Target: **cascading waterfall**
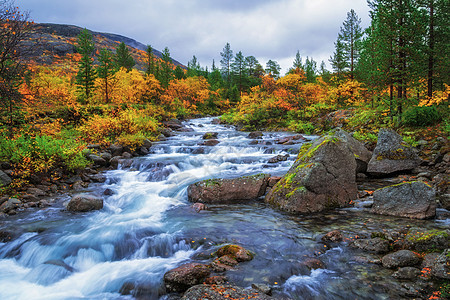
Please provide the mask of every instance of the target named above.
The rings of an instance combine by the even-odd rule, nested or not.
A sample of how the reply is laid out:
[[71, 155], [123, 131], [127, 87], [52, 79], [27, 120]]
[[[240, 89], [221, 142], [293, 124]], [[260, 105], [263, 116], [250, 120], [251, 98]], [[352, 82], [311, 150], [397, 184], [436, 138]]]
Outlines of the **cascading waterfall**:
[[[0, 243], [0, 299], [131, 299], [142, 296], [149, 300], [165, 297], [162, 279], [165, 272], [189, 261], [209, 261], [198, 254], [219, 243], [237, 243], [256, 253], [255, 259], [226, 274], [231, 282], [246, 287], [254, 283], [264, 283], [274, 287], [274, 293], [296, 299], [344, 299], [348, 298], [389, 299], [390, 293], [376, 284], [369, 286], [366, 282], [378, 280], [377, 267], [352, 261], [349, 249], [336, 248], [325, 252], [317, 236], [335, 228], [337, 223], [346, 230], [358, 232], [368, 217], [360, 214], [342, 216], [334, 212], [313, 216], [298, 217], [279, 212], [259, 201], [233, 205], [212, 205], [208, 211], [199, 214], [192, 210], [187, 200], [186, 190], [188, 185], [202, 179], [213, 178], [229, 178], [260, 173], [282, 175], [289, 169], [301, 144], [289, 145], [276, 145], [275, 140], [290, 133], [265, 133], [262, 143], [255, 144], [243, 133], [226, 126], [212, 124], [210, 117], [185, 123], [195, 131], [182, 133], [155, 144], [148, 156], [137, 158], [115, 170], [106, 172], [107, 182], [91, 188], [99, 194], [108, 188], [113, 194], [104, 198], [104, 208], [100, 211], [78, 214], [67, 213], [61, 204], [45, 210], [27, 212], [0, 222], [0, 230], [22, 233], [9, 242]], [[325, 262], [327, 269], [310, 272], [299, 264], [303, 257], [318, 256]], [[202, 135], [207, 132], [217, 132], [220, 143], [215, 147], [201, 146]], [[276, 154], [293, 154], [287, 161], [269, 164], [268, 160]], [[132, 295], [124, 296], [126, 288], [133, 290]], [[382, 216], [371, 216], [376, 224]]]

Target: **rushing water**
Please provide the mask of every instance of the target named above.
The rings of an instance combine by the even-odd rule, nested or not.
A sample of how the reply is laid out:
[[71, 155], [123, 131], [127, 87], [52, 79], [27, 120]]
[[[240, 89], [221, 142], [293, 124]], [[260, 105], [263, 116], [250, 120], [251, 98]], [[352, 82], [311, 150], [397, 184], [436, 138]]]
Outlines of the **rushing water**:
[[[344, 245], [328, 245], [320, 242], [320, 235], [334, 229], [340, 229], [351, 235], [369, 229], [395, 229], [412, 224], [411, 220], [370, 215], [357, 210], [345, 210], [306, 216], [295, 216], [276, 211], [259, 200], [233, 205], [210, 205], [209, 210], [196, 213], [187, 201], [186, 189], [188, 185], [202, 179], [218, 177], [227, 178], [266, 172], [275, 175], [282, 175], [288, 170], [300, 145], [285, 146], [277, 145], [273, 142], [288, 133], [264, 133], [264, 144], [252, 145], [246, 134], [224, 126], [211, 124], [211, 118], [193, 120], [188, 126], [194, 128], [194, 132], [182, 133], [154, 145], [150, 155], [135, 159], [132, 165], [107, 172], [107, 182], [94, 188], [98, 193], [109, 187], [115, 194], [105, 198], [104, 208], [100, 211], [74, 215], [64, 211], [61, 203], [49, 209], [27, 212], [0, 222], [0, 230], [17, 233], [12, 241], [0, 243], [0, 299], [156, 299], [166, 297], [161, 279], [166, 271], [190, 261], [209, 262], [208, 255], [221, 243], [236, 243], [256, 253], [255, 259], [239, 265], [237, 269], [226, 274], [230, 282], [247, 288], [253, 283], [263, 283], [274, 287], [274, 296], [295, 299], [389, 299], [398, 297], [388, 286], [390, 273], [377, 265], [364, 263], [361, 259], [355, 259], [355, 251]], [[204, 132], [218, 132], [220, 144], [214, 147], [198, 146]], [[310, 271], [300, 263], [307, 257], [319, 257], [327, 268]], [[273, 155], [293, 153], [288, 161], [271, 164], [266, 163]], [[416, 225], [423, 227], [442, 227], [447, 225], [430, 221], [415, 221]], [[134, 288], [132, 295], [124, 296], [124, 285]]]

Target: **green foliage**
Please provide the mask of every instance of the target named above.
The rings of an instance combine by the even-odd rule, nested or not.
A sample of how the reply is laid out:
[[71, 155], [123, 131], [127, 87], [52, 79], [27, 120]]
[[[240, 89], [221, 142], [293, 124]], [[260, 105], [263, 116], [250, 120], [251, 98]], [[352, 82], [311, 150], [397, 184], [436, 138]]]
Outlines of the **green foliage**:
[[315, 127], [311, 122], [298, 120], [299, 121], [291, 120], [288, 127], [291, 131], [307, 134], [313, 134], [315, 129]]
[[404, 114], [404, 121], [406, 125], [415, 126], [427, 126], [432, 125], [440, 121], [441, 119], [440, 115], [437, 109], [433, 106], [430, 107], [426, 106], [421, 107], [414, 107], [408, 110]]
[[124, 68], [128, 71], [132, 71], [131, 70], [135, 64], [135, 62], [129, 51], [128, 47], [126, 46], [124, 42], [122, 42], [117, 46], [116, 51], [115, 62], [119, 69], [120, 68]]
[[0, 140], [0, 160], [10, 161], [15, 167], [15, 176], [22, 178], [28, 178], [31, 174], [48, 172], [57, 167], [63, 167], [68, 170], [73, 171], [84, 168], [89, 164], [82, 154], [82, 150], [85, 148], [85, 144], [72, 138], [65, 139], [39, 135], [35, 136], [22, 135], [14, 139], [9, 139], [3, 135]]
[[95, 48], [92, 35], [86, 28], [78, 36], [78, 40], [77, 51], [82, 55], [81, 59], [79, 63], [78, 72], [76, 76], [76, 82], [79, 87], [79, 101], [83, 103], [87, 101], [90, 97], [95, 85], [96, 72], [93, 66], [93, 60], [92, 56], [94, 52]]

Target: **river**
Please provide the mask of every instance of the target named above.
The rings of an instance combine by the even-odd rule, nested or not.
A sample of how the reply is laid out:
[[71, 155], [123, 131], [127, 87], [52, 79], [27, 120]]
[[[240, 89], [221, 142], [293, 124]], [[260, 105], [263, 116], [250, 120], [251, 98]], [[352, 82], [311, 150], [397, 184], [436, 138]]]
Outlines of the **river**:
[[[428, 228], [445, 228], [449, 223], [433, 221], [421, 221], [372, 215], [354, 208], [303, 216], [298, 216], [280, 212], [258, 200], [232, 205], [210, 205], [208, 210], [196, 213], [187, 201], [187, 186], [202, 179], [222, 177], [229, 178], [260, 173], [282, 175], [289, 169], [301, 144], [287, 146], [276, 145], [275, 140], [290, 134], [265, 132], [263, 145], [252, 145], [246, 134], [226, 126], [212, 124], [210, 117], [186, 122], [194, 131], [181, 133], [153, 145], [148, 156], [133, 159], [133, 165], [106, 172], [107, 180], [104, 184], [93, 185], [90, 190], [100, 193], [109, 188], [114, 195], [104, 197], [104, 209], [94, 212], [73, 214], [63, 210], [63, 203], [69, 196], [65, 195], [51, 208], [27, 211], [0, 221], [0, 231], [16, 232], [12, 241], [0, 243], [0, 299], [166, 299], [162, 279], [165, 272], [187, 262], [209, 262], [207, 256], [218, 244], [229, 243], [238, 244], [255, 253], [255, 258], [249, 262], [241, 263], [237, 269], [227, 273], [228, 281], [247, 288], [253, 283], [262, 283], [274, 287], [273, 296], [295, 299], [392, 299], [399, 296], [390, 287], [390, 272], [375, 264], [369, 264], [355, 257], [365, 255], [343, 244], [331, 246], [321, 242], [320, 237], [329, 230], [340, 229], [350, 236], [369, 230], [396, 229], [412, 225]], [[307, 257], [319, 257], [327, 268], [310, 271], [300, 264]], [[213, 147], [199, 146], [203, 133], [218, 132], [219, 145]], [[268, 160], [278, 154], [292, 154], [287, 161], [269, 165]], [[121, 295], [121, 288], [127, 285], [134, 287], [132, 295]]]

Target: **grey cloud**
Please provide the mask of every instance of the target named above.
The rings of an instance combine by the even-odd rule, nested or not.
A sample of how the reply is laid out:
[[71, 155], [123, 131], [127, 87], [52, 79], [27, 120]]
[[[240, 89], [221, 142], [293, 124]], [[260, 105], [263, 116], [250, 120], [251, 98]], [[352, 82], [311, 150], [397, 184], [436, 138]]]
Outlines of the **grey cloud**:
[[241, 51], [246, 55], [254, 55], [265, 65], [267, 58], [279, 61], [284, 70], [289, 67], [298, 49], [304, 57], [311, 56], [320, 63], [322, 59], [326, 61], [333, 51], [333, 44], [347, 12], [353, 8], [367, 26], [368, 22], [366, 0], [191, 0], [136, 0], [125, 2], [121, 0], [74, 0], [70, 1], [52, 0], [20, 0], [21, 9], [30, 10], [33, 19], [38, 22], [50, 22], [72, 24], [98, 31], [108, 32], [125, 35], [160, 50], [167, 46], [174, 58], [186, 64], [195, 54], [203, 66], [211, 65], [213, 59], [218, 63], [223, 46], [229, 41], [234, 52]]

